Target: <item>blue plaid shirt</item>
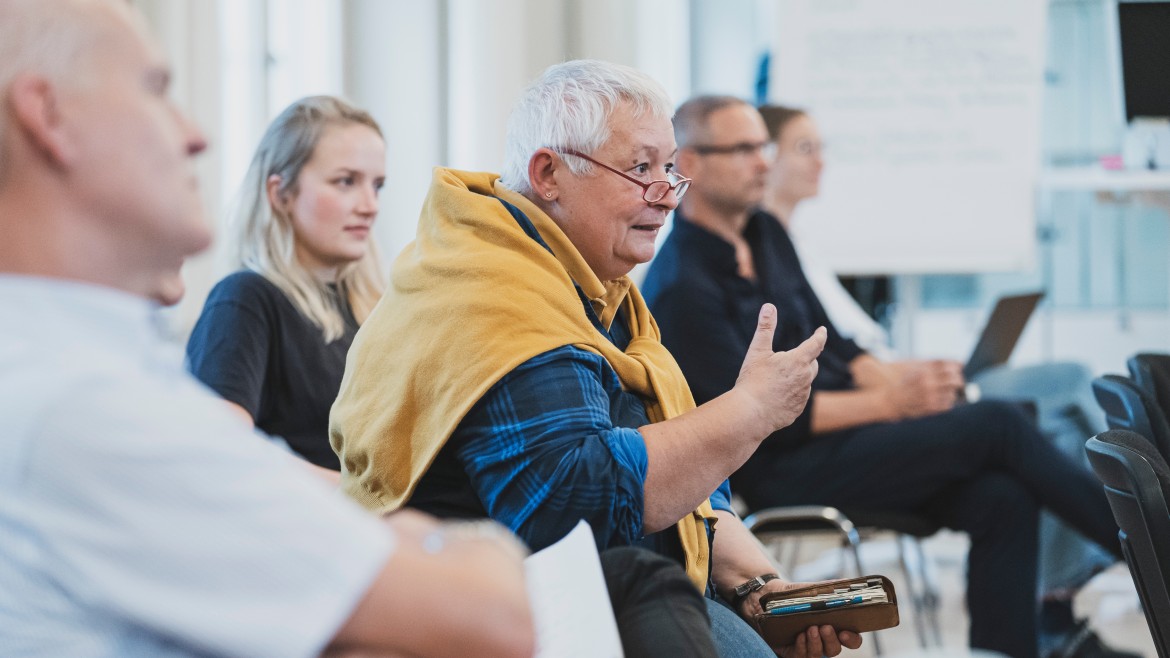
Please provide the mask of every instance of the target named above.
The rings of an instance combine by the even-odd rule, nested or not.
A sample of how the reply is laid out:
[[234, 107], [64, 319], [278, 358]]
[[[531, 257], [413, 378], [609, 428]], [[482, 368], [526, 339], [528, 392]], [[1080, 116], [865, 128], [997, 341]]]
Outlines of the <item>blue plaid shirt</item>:
[[[592, 526], [600, 549], [637, 543], [675, 558], [682, 554], [674, 528], [644, 538], [642, 529], [647, 456], [644, 440], [636, 428], [649, 423], [642, 398], [623, 390], [616, 374], [602, 356], [568, 345], [536, 356], [513, 370], [488, 391], [462, 421], [416, 489], [409, 505], [445, 517], [490, 517], [509, 527], [536, 551], [562, 538], [583, 518]], [[724, 482], [710, 499], [716, 509], [730, 510], [728, 484]]]
[[[648, 460], [644, 440], [637, 428], [649, 423], [644, 401], [637, 395], [624, 390], [615, 371], [603, 357], [576, 347], [564, 346], [533, 357], [502, 378], [477, 402], [455, 430], [417, 486], [407, 505], [446, 518], [492, 518], [508, 527], [536, 551], [563, 538], [582, 518], [591, 525], [599, 548], [637, 544], [683, 561], [678, 533], [673, 527], [648, 536], [643, 534], [644, 488]], [[621, 350], [630, 340], [627, 324], [620, 312], [609, 327], [604, 327], [588, 301], [581, 294], [584, 313]], [[725, 480], [710, 498], [714, 508], [730, 511], [730, 488]], [[527, 218], [517, 208], [504, 204], [533, 239], [544, 244]]]

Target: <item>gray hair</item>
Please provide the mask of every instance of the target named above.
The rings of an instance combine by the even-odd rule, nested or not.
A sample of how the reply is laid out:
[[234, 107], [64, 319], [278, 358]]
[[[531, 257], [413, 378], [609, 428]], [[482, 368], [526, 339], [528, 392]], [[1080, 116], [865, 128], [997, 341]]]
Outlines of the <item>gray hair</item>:
[[676, 142], [679, 148], [684, 148], [705, 140], [707, 136], [708, 120], [711, 115], [724, 108], [733, 106], [746, 105], [751, 106], [744, 100], [735, 96], [721, 95], [702, 95], [691, 98], [685, 102], [676, 110], [673, 121]]
[[[105, 6], [133, 15], [126, 3], [107, 0], [0, 0], [0, 109], [4, 107], [10, 84], [20, 73], [31, 72], [43, 76], [56, 84], [75, 84], [81, 81], [90, 70], [85, 64], [88, 59], [87, 55], [102, 36], [102, 30], [95, 28], [94, 9]], [[0, 110], [0, 179], [4, 178], [6, 166], [6, 118], [4, 112]]]
[[[571, 149], [591, 154], [610, 138], [609, 120], [615, 108], [624, 102], [632, 106], [635, 118], [647, 115], [669, 119], [672, 113], [672, 103], [664, 88], [649, 76], [630, 67], [597, 60], [575, 60], [551, 66], [535, 81], [526, 88], [511, 112], [507, 126], [504, 164], [500, 181], [507, 187], [522, 194], [532, 193], [527, 170], [531, 157], [540, 148]], [[588, 173], [593, 166], [574, 157], [566, 162], [575, 173]]]

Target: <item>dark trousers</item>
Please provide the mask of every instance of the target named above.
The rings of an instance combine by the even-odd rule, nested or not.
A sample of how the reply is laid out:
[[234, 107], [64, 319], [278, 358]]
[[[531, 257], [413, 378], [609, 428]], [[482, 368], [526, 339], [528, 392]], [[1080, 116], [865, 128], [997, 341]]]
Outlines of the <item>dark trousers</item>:
[[653, 657], [672, 658], [707, 658], [717, 656], [704, 600], [678, 563], [648, 550], [634, 547], [619, 547], [601, 552], [602, 569], [617, 622], [625, 656], [629, 658]]
[[967, 600], [971, 620], [970, 646], [998, 651], [1017, 658], [1037, 656], [1037, 538], [1039, 509], [1048, 509], [1079, 532], [1121, 558], [1117, 529], [1101, 486], [1090, 473], [1051, 445], [1015, 405], [997, 402], [979, 402], [928, 418], [866, 426], [813, 438], [808, 445], [764, 461], [755, 456], [735, 480], [737, 490], [753, 508], [783, 505], [822, 504], [849, 510], [913, 512], [970, 535]]

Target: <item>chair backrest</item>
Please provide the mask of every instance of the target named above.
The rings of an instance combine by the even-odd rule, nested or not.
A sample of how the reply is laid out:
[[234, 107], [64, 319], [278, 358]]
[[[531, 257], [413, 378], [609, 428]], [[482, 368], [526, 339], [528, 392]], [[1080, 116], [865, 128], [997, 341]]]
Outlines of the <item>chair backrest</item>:
[[1152, 398], [1157, 402], [1164, 414], [1170, 414], [1170, 354], [1146, 353], [1139, 353], [1127, 360], [1127, 366], [1134, 381]]
[[1106, 375], [1095, 379], [1092, 383], [1093, 392], [1100, 406], [1105, 413], [1107, 425], [1111, 429], [1127, 430], [1141, 435], [1149, 440], [1161, 454], [1165, 458], [1170, 455], [1170, 424], [1160, 406], [1131, 379], [1117, 375]]
[[1170, 470], [1165, 459], [1144, 437], [1132, 432], [1121, 430], [1110, 430], [1088, 440], [1086, 447], [1092, 468], [1103, 484], [1112, 510], [1120, 529], [1119, 538], [1140, 597], [1159, 658], [1170, 658], [1170, 510], [1167, 505], [1170, 495]]

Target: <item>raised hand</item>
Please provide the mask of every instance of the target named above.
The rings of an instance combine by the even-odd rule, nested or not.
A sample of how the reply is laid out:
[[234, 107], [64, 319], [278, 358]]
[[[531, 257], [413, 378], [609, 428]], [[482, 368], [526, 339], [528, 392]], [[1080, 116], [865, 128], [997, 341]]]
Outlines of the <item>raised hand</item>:
[[812, 383], [818, 371], [817, 358], [824, 348], [828, 332], [822, 327], [817, 329], [812, 336], [791, 351], [773, 352], [772, 347], [777, 321], [775, 306], [766, 303], [761, 309], [757, 328], [743, 362], [734, 390], [745, 395], [769, 433], [792, 423], [804, 409], [809, 397]]

